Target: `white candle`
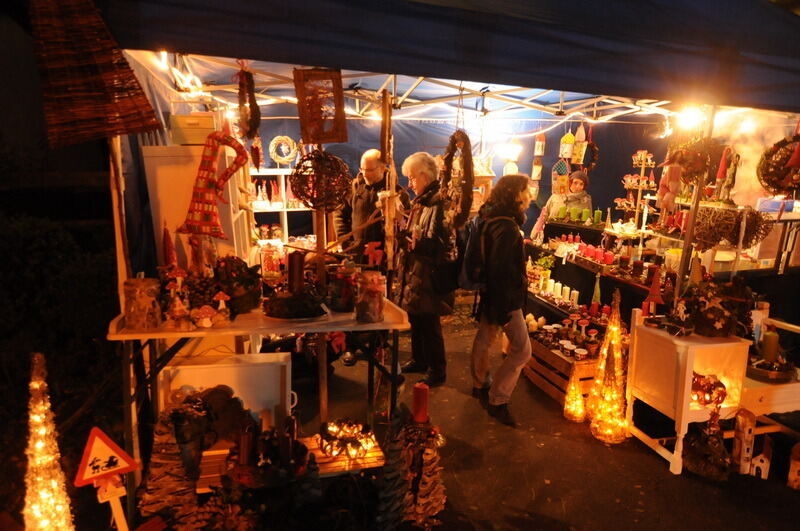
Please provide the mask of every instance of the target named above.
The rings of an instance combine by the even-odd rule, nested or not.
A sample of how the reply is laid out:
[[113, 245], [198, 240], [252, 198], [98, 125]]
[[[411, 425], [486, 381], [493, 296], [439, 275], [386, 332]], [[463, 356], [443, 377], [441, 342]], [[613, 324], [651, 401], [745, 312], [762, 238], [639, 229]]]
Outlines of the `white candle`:
[[555, 283], [554, 279], [548, 279], [547, 282], [547, 286], [546, 293], [551, 294], [553, 294], [554, 290]]
[[554, 297], [559, 298], [561, 297], [562, 289], [562, 283], [560, 282], [555, 282], [552, 293]]
[[570, 301], [572, 304], [577, 306], [578, 304], [579, 291], [574, 289], [571, 293], [570, 298], [571, 296]]
[[571, 288], [568, 286], [564, 285], [562, 288], [561, 298], [565, 301], [569, 301], [570, 299], [570, 294]]

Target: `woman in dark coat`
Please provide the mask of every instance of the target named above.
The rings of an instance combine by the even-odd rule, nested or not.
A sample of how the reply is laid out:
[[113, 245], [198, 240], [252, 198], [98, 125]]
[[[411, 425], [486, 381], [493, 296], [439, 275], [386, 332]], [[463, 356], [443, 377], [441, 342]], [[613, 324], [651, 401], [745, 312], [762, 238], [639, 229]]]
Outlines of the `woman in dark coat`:
[[426, 377], [422, 381], [432, 387], [442, 385], [446, 379], [446, 364], [444, 343], [439, 316], [452, 313], [454, 301], [454, 292], [442, 293], [434, 278], [436, 272], [446, 260], [453, 258], [455, 251], [455, 240], [453, 231], [444, 224], [445, 199], [440, 192], [437, 166], [433, 157], [426, 152], [418, 152], [408, 157], [403, 163], [402, 173], [408, 177], [410, 185], [417, 197], [411, 202], [410, 216], [404, 232], [400, 234], [402, 253], [400, 260], [401, 266], [401, 305], [408, 313], [411, 326], [412, 359], [403, 366], [403, 373], [426, 372]]
[[[523, 312], [527, 295], [524, 246], [521, 228], [530, 202], [529, 179], [526, 175], [506, 175], [501, 178], [494, 187], [488, 200], [481, 208], [479, 214], [483, 219], [484, 257], [483, 262], [486, 272], [486, 287], [482, 291], [478, 313], [480, 321], [479, 328], [473, 343], [472, 356], [473, 395], [477, 397], [488, 396], [488, 413], [503, 423], [514, 427], [515, 422], [508, 409], [508, 403], [519, 378], [521, 370], [530, 359], [531, 347]], [[489, 374], [488, 352], [501, 328], [509, 341], [508, 355], [496, 372], [493, 381]]]

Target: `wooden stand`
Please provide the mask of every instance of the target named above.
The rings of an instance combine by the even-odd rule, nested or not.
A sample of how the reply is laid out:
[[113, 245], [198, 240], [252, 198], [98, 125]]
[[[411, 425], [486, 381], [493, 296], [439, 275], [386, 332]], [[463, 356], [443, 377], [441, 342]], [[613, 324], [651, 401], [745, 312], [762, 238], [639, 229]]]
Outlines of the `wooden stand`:
[[385, 460], [384, 456], [378, 444], [371, 448], [364, 457], [353, 459], [341, 455], [336, 457], [330, 457], [323, 454], [318, 445], [318, 436], [313, 436], [299, 439], [308, 449], [314, 455], [319, 467], [319, 474], [321, 478], [332, 477], [350, 473], [355, 473], [363, 470], [383, 467]]
[[558, 351], [549, 349], [534, 339], [531, 339], [532, 353], [531, 359], [523, 369], [524, 374], [538, 387], [560, 403], [564, 405], [567, 386], [573, 372], [577, 373], [583, 394], [588, 394], [591, 385], [595, 375], [598, 359], [579, 361], [566, 357]]

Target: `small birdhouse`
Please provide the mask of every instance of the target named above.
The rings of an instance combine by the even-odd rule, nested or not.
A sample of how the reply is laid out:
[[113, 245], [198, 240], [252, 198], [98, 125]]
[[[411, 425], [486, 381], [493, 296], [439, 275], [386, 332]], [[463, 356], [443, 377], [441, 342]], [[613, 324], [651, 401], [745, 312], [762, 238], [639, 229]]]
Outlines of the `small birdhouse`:
[[740, 409], [736, 416], [736, 422], [732, 455], [732, 459], [734, 463], [738, 464], [740, 474], [749, 474], [755, 438], [756, 417], [753, 413], [745, 409]]
[[768, 436], [764, 436], [764, 445], [762, 453], [755, 457], [753, 457], [751, 461], [749, 475], [762, 479], [767, 479], [769, 472], [772, 455], [772, 439]]

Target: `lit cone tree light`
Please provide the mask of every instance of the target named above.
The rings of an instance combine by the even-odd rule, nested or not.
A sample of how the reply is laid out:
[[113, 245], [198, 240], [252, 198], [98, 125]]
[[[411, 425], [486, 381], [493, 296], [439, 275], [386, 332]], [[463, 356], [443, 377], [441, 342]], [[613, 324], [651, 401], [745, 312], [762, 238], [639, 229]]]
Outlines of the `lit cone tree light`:
[[60, 455], [57, 443], [57, 435], [46, 382], [46, 372], [44, 356], [36, 352], [32, 358], [32, 375], [29, 387], [30, 391], [29, 412], [29, 437], [26, 452], [28, 463], [25, 479], [26, 491], [24, 517], [26, 529], [74, 530], [69, 499], [66, 492], [64, 474], [60, 464]]
[[563, 413], [565, 418], [571, 421], [580, 423], [586, 419], [586, 413], [585, 402], [581, 387], [579, 378], [577, 376], [577, 372], [574, 368], [567, 386]]
[[589, 411], [591, 418], [590, 430], [594, 437], [604, 442], [614, 444], [622, 442], [627, 438], [627, 424], [625, 415], [624, 380], [622, 357], [622, 335], [620, 313], [620, 295], [618, 289], [613, 295], [612, 311], [608, 324], [605, 337], [601, 347], [597, 372], [589, 396]]

